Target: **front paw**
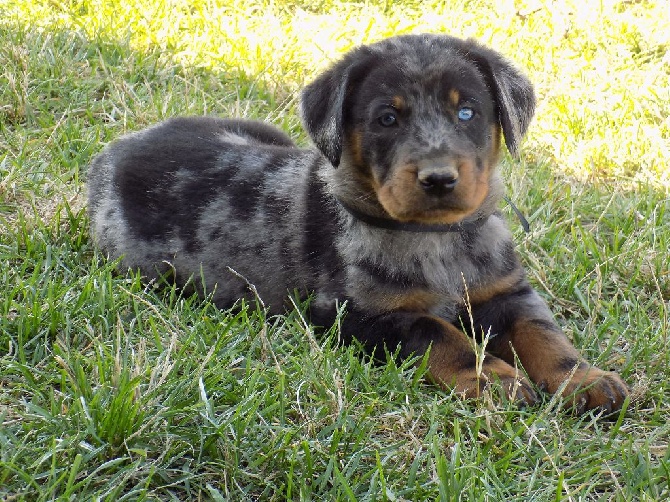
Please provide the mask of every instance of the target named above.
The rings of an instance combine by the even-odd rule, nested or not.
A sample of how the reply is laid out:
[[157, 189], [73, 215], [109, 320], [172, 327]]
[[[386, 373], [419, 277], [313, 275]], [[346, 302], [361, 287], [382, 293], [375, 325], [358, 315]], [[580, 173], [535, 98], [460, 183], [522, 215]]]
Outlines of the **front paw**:
[[454, 376], [452, 388], [456, 393], [468, 398], [479, 398], [486, 388], [496, 384], [500, 386], [508, 399], [520, 405], [532, 405], [538, 403], [538, 397], [534, 390], [532, 385], [518, 370], [499, 359], [488, 356], [480, 373], [473, 370], [461, 370]]
[[601, 410], [608, 414], [619, 411], [629, 393], [628, 387], [616, 373], [604, 371], [595, 366], [580, 367], [567, 377], [571, 379], [564, 385], [566, 379], [564, 375], [556, 391], [562, 389], [561, 395], [566, 398], [566, 405], [576, 413], [580, 414], [590, 410]]

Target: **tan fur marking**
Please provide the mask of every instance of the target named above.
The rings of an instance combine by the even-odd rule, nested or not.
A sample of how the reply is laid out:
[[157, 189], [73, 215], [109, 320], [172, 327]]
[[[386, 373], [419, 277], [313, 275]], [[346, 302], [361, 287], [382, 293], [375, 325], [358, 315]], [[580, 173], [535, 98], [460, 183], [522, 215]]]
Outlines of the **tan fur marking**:
[[463, 197], [464, 203], [468, 205], [470, 210], [473, 211], [480, 206], [488, 194], [489, 184], [489, 177], [492, 165], [485, 166], [484, 172], [478, 172], [475, 159], [469, 159], [459, 165], [459, 182], [456, 189], [466, 191]]
[[[507, 360], [512, 356], [513, 349], [530, 378], [551, 393], [556, 393], [566, 380], [570, 378], [562, 393], [565, 397], [570, 397], [569, 406], [577, 408], [580, 412], [589, 409], [600, 408], [610, 410], [619, 409], [628, 393], [627, 386], [616, 373], [604, 371], [585, 362], [560, 329], [539, 331], [538, 326], [530, 321], [520, 320], [514, 326], [509, 338], [511, 344], [506, 355], [500, 355]], [[561, 363], [570, 357], [580, 364], [576, 369], [563, 367]]]
[[475, 287], [468, 290], [468, 300], [473, 304], [479, 304], [484, 303], [501, 294], [508, 292], [513, 286], [517, 284], [524, 275], [523, 268], [519, 267], [510, 274], [504, 277], [498, 278], [495, 282], [479, 287]]
[[455, 108], [457, 108], [460, 102], [460, 92], [456, 89], [451, 89], [448, 94], [449, 100], [451, 105]]
[[458, 168], [459, 174], [459, 182], [454, 191], [444, 198], [444, 202], [438, 203], [423, 190], [417, 182], [417, 167], [410, 165], [398, 167], [384, 184], [377, 191], [377, 196], [384, 209], [394, 218], [400, 221], [412, 221], [424, 223], [456, 223], [476, 210], [482, 203], [488, 194], [491, 166], [487, 166], [483, 172], [479, 173], [476, 167], [474, 159], [468, 159], [461, 162]]
[[349, 142], [350, 152], [353, 160], [357, 166], [361, 166], [364, 162], [362, 155], [362, 147], [363, 135], [359, 129], [354, 129], [349, 135]]
[[402, 110], [405, 108], [406, 104], [405, 99], [402, 95], [397, 95], [392, 98], [392, 106], [398, 110]]
[[556, 368], [564, 358], [571, 357], [581, 361], [578, 353], [563, 333], [559, 330], [545, 330], [541, 331], [535, 323], [523, 319], [516, 322], [508, 336], [511, 346], [501, 347], [500, 356], [506, 360], [513, 360], [515, 352], [517, 354], [527, 372], [533, 381], [542, 384], [546, 383], [553, 393], [564, 378], [554, 379], [557, 375], [552, 374], [552, 368]]
[[462, 368], [463, 361], [458, 357], [472, 352], [469, 341], [464, 334], [449, 323], [438, 318], [434, 318], [445, 327], [445, 335], [441, 342], [433, 343], [428, 359], [429, 375], [435, 382], [468, 398], [478, 398], [488, 382], [499, 381], [507, 395], [511, 399], [534, 403], [537, 398], [530, 384], [518, 370], [496, 357], [486, 354], [481, 373], [478, 375], [476, 368]]
[[341, 184], [339, 188], [341, 189], [340, 196], [353, 202], [357, 201], [364, 195], [367, 200], [367, 195], [376, 193], [379, 187], [379, 183], [370, 172], [363, 157], [363, 133], [358, 129], [353, 129], [347, 136], [346, 147], [343, 152], [347, 159], [347, 164], [351, 165], [351, 169], [348, 170], [348, 175], [347, 184]]
[[373, 311], [379, 313], [400, 310], [423, 312], [428, 313], [440, 302], [441, 298], [437, 293], [431, 291], [418, 289], [409, 291], [404, 293], [387, 293], [382, 289], [371, 293], [369, 291], [365, 296], [361, 298], [360, 304]]
[[500, 125], [491, 125], [491, 132], [492, 142], [488, 161], [490, 166], [496, 166], [499, 162], [501, 147], [501, 143], [502, 133]]

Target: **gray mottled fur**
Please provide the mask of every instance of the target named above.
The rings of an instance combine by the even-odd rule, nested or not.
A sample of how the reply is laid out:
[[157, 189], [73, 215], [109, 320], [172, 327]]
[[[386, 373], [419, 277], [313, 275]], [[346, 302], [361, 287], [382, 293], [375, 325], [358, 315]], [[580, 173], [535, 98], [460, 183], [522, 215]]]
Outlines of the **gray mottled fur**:
[[[281, 166], [271, 171], [263, 171], [268, 159], [278, 152], [265, 151], [234, 122], [232, 126], [226, 120], [208, 119], [209, 135], [189, 139], [191, 147], [198, 148], [197, 141], [207, 144], [215, 143], [220, 152], [213, 165], [199, 166], [215, 175], [226, 176], [231, 163], [244, 159], [241, 168], [248, 172], [259, 171], [260, 197], [248, 218], [238, 219], [231, 209], [231, 197], [245, 197], [244, 193], [236, 193], [235, 179], [191, 217], [196, 239], [204, 245], [192, 250], [176, 230], [167, 232], [159, 238], [148, 239], [130, 229], [121, 201], [124, 195], [114, 177], [120, 159], [129, 160], [149, 142], [162, 142], [163, 130], [175, 127], [175, 120], [126, 136], [107, 148], [92, 163], [89, 170], [89, 204], [93, 235], [97, 245], [112, 258], [121, 258], [121, 268], [141, 269], [149, 280], [174, 269], [180, 282], [190, 279], [198, 286], [203, 278], [206, 291], [214, 292], [214, 299], [221, 306], [230, 305], [240, 298], [250, 296], [247, 285], [232, 273], [230, 268], [254, 285], [263, 301], [277, 313], [283, 310], [287, 293], [297, 290], [304, 295], [314, 292], [317, 307], [333, 307], [336, 301], [351, 300], [364, 304], [378, 285], [375, 278], [366, 277], [355, 264], [368, 261], [427, 285], [445, 299], [432, 308], [436, 314], [452, 320], [463, 300], [465, 286], [485, 283], [497, 270], [479, 268], [470, 258], [459, 234], [395, 232], [376, 228], [360, 223], [336, 203], [334, 197], [353, 199], [361, 206], [373, 212], [378, 210], [374, 201], [366, 204], [367, 193], [362, 193], [344, 166], [334, 170], [331, 163], [347, 162], [347, 152], [339, 159], [343, 139], [342, 104], [346, 94], [347, 72], [359, 62], [360, 55], [355, 51], [341, 62], [337, 92], [328, 96], [328, 106], [320, 124], [311, 123], [303, 108], [311, 102], [307, 96], [300, 102], [307, 128], [322, 151], [295, 149], [280, 152]], [[340, 270], [315, 270], [308, 256], [304, 254], [305, 224], [314, 215], [306, 214], [308, 185], [317, 179], [324, 193], [333, 196], [324, 201], [337, 219], [336, 234], [332, 236], [340, 260], [332, 266]], [[402, 54], [397, 69], [408, 76], [443, 72], [444, 63], [440, 53], [462, 51], [461, 46], [445, 47], [435, 42], [456, 40], [447, 37], [424, 36], [395, 38], [357, 50], [383, 54], [390, 52]], [[469, 219], [473, 220], [492, 215], [473, 238], [480, 255], [490, 255], [492, 264], [497, 262], [496, 253], [510, 241], [510, 235], [500, 217], [494, 214], [503, 189], [500, 177], [495, 174], [490, 181], [490, 192], [484, 203]], [[423, 151], [439, 148], [443, 139], [435, 134], [448, 126], [436, 111], [437, 104], [418, 100], [417, 105], [422, 121], [419, 125], [425, 138]], [[153, 182], [158, 190], [178, 193], [189, 182], [197, 182], [202, 173], [185, 167], [168, 176], [157, 175]], [[508, 141], [516, 146], [532, 114], [532, 106], [520, 110], [510, 107], [510, 114], [523, 114]], [[411, 46], [418, 42], [429, 47], [435, 61], [428, 63]], [[378, 311], [384, 308], [376, 300], [365, 306], [366, 310]], [[421, 80], [416, 80], [414, 94], [421, 97]], [[527, 82], [514, 71], [511, 76], [528, 88]], [[269, 209], [262, 201], [274, 200], [274, 208]], [[476, 44], [469, 49], [485, 50]], [[204, 119], [175, 119], [197, 122]]]
[[[274, 314], [284, 312], [288, 294], [315, 295], [309, 309], [314, 322], [326, 325], [334, 320], [337, 305], [347, 302], [348, 313], [341, 326], [345, 338], [357, 337], [368, 347], [400, 344], [402, 356], [430, 351], [429, 370], [432, 378], [472, 397], [489, 377], [496, 375], [511, 396], [533, 403], [536, 393], [515, 368], [517, 354], [531, 380], [550, 391], [571, 392], [584, 384], [581, 408], [619, 409], [628, 390], [618, 376], [586, 365], [556, 325], [545, 302], [529, 286], [516, 255], [509, 230], [496, 209], [504, 190], [496, 167], [502, 134], [508, 150], [515, 155], [533, 114], [535, 100], [530, 82], [497, 53], [476, 43], [436, 34], [396, 37], [351, 51], [304, 89], [300, 100], [304, 126], [318, 149], [299, 149], [279, 130], [258, 122], [209, 118], [177, 118], [122, 138], [105, 149], [91, 164], [88, 175], [89, 205], [92, 234], [97, 246], [111, 258], [120, 259], [122, 269], [139, 269], [149, 281], [170, 274], [178, 284], [209, 293], [222, 308], [257, 293]], [[457, 327], [471, 322], [475, 331], [493, 334], [488, 355], [480, 372], [468, 341]], [[379, 227], [352, 215], [351, 208], [370, 217], [405, 225], [394, 230]], [[427, 228], [437, 223], [451, 224], [454, 231], [409, 231], [411, 225]], [[567, 374], [576, 367], [573, 384], [560, 387]], [[461, 118], [462, 109], [475, 109], [474, 119]], [[457, 184], [448, 186], [447, 178], [457, 172]]]

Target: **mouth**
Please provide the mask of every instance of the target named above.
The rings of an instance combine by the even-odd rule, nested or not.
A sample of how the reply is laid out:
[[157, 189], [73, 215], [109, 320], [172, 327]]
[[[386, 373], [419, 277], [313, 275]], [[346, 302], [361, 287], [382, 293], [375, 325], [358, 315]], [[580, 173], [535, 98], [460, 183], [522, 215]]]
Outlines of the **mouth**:
[[400, 189], [392, 184], [388, 186], [382, 186], [377, 192], [378, 201], [391, 218], [401, 222], [414, 222], [432, 224], [451, 224], [458, 223], [472, 214], [481, 206], [488, 192], [487, 187], [479, 186], [472, 190], [467, 190], [465, 186], [460, 186], [453, 189], [434, 189], [428, 190], [419, 186], [415, 186], [410, 190]]

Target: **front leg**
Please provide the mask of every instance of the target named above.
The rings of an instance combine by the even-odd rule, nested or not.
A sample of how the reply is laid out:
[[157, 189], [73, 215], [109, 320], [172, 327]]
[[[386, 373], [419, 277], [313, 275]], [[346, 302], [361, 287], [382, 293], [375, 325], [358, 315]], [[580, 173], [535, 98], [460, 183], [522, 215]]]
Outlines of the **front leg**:
[[553, 395], [565, 384], [562, 394], [567, 397], [577, 413], [592, 409], [602, 409], [609, 413], [620, 409], [628, 393], [628, 387], [616, 373], [604, 371], [585, 362], [555, 322], [546, 304], [523, 278], [511, 291], [499, 293], [481, 303], [473, 304], [472, 310], [475, 327], [495, 335], [489, 340], [488, 350], [512, 365], [516, 355], [530, 379]]
[[346, 336], [358, 338], [368, 349], [383, 350], [384, 345], [392, 352], [399, 346], [399, 355], [404, 358], [414, 355], [422, 356], [428, 351], [428, 370], [430, 378], [443, 387], [454, 390], [468, 398], [479, 397], [483, 389], [492, 381], [499, 381], [510, 399], [530, 404], [537, 402], [537, 397], [530, 384], [515, 367], [496, 357], [488, 355], [484, 358], [480, 372], [477, 367], [477, 359], [470, 341], [464, 333], [451, 324], [438, 317], [416, 312], [398, 311], [371, 317], [353, 309], [348, 312], [341, 325], [342, 333]]

